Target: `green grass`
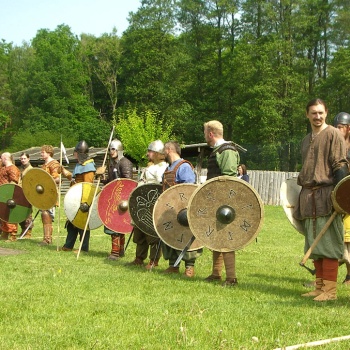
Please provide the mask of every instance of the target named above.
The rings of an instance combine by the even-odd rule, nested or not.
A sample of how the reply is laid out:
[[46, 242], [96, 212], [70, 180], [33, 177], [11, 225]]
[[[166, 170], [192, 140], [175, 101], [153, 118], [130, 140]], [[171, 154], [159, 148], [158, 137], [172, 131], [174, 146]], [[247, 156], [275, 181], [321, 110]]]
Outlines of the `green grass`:
[[[237, 253], [237, 275], [239, 284], [232, 288], [223, 288], [218, 284], [209, 284], [202, 281], [211, 271], [211, 253], [207, 249], [196, 263], [196, 275], [194, 279], [186, 279], [183, 275], [175, 276], [163, 275], [161, 271], [167, 267], [167, 263], [162, 259], [160, 266], [151, 272], [124, 264], [134, 259], [135, 246], [131, 242], [124, 258], [116, 263], [105, 259], [111, 249], [110, 238], [99, 229], [92, 231], [89, 255], [80, 255], [78, 260], [73, 252], [56, 252], [56, 242], [50, 247], [38, 247], [42, 234], [40, 218], [36, 218], [33, 240], [23, 240], [12, 243], [0, 242], [0, 246], [24, 250], [24, 254], [0, 257], [1, 275], [0, 279], [1, 297], [0, 318], [1, 322], [0, 349], [141, 349], [147, 350], [168, 349], [271, 349], [285, 346], [342, 336], [350, 334], [349, 323], [350, 289], [340, 283], [345, 275], [345, 267], [339, 268], [338, 301], [319, 303], [299, 295], [308, 290], [301, 284], [314, 278], [298, 264], [303, 256], [303, 238], [288, 222], [281, 207], [266, 206], [264, 224], [256, 242]], [[324, 349], [350, 349], [350, 341], [344, 341], [318, 347]], [[62, 222], [60, 245], [64, 242], [65, 232]]]

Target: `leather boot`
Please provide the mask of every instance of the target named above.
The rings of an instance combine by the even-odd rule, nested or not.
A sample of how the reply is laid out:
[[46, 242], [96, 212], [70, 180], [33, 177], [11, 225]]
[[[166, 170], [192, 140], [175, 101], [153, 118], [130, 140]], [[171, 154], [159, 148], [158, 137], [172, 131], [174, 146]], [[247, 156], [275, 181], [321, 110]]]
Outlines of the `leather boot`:
[[46, 209], [44, 212], [43, 210], [41, 214], [43, 225], [43, 230], [44, 234], [43, 237], [43, 241], [38, 245], [44, 246], [48, 245], [52, 243], [52, 234], [53, 230], [52, 219], [49, 212]]
[[149, 263], [144, 267], [148, 270], [152, 270], [151, 269], [158, 266], [158, 260], [150, 260]]
[[29, 229], [28, 230], [24, 236], [23, 235], [22, 239], [30, 239], [32, 236], [32, 231], [33, 230]]
[[322, 294], [319, 295], [312, 300], [317, 301], [321, 301], [336, 300], [337, 298], [336, 292], [337, 288], [337, 282], [335, 281], [323, 280]]
[[8, 238], [9, 239], [5, 241], [7, 242], [15, 242], [17, 240], [16, 233], [17, 232], [10, 232]]
[[223, 286], [233, 286], [237, 284], [238, 283], [237, 281], [235, 267], [235, 251], [230, 251], [232, 252], [228, 252], [222, 253], [225, 266], [226, 274], [226, 279], [224, 283], [223, 282]]
[[306, 297], [316, 297], [323, 293], [322, 289], [323, 285], [323, 279], [321, 278], [316, 278], [315, 284], [315, 288], [314, 290], [307, 293], [302, 294], [301, 296]]
[[109, 260], [118, 260], [120, 257], [120, 236], [116, 234], [112, 234], [111, 237], [112, 245], [112, 249], [110, 254], [108, 257]]
[[213, 257], [212, 272], [213, 273], [206, 278], [205, 277], [205, 281], [209, 282], [221, 280], [221, 276], [223, 265], [223, 255], [222, 253], [217, 251], [213, 251], [212, 253]]

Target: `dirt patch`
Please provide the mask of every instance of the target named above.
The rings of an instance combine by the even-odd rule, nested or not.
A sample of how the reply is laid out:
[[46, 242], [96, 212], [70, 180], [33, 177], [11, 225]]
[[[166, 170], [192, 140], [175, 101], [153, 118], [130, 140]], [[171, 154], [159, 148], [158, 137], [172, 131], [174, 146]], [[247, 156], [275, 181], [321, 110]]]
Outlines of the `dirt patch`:
[[19, 254], [25, 253], [24, 251], [12, 249], [6, 248], [1, 248], [0, 246], [0, 256], [16, 255]]

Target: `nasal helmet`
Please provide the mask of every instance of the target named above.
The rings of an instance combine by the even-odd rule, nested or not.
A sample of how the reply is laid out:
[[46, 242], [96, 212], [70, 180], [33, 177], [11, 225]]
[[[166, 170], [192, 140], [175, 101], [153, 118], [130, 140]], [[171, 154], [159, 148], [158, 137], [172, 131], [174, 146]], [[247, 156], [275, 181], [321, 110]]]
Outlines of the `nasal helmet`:
[[89, 147], [86, 141], [84, 140], [80, 141], [79, 141], [76, 146], [74, 150], [76, 152], [81, 154], [85, 154], [89, 153]]

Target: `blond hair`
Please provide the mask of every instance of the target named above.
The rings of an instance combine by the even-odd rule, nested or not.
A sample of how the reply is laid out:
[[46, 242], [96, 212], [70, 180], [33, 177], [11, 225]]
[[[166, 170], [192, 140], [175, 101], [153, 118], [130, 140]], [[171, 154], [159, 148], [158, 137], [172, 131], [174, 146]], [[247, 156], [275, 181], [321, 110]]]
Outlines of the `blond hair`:
[[222, 123], [216, 120], [212, 120], [205, 123], [204, 124], [204, 130], [206, 130], [208, 132], [212, 132], [215, 137], [222, 137], [223, 135], [223, 127]]
[[49, 154], [50, 154], [50, 155], [52, 158], [54, 154], [54, 150], [53, 146], [49, 145], [44, 145], [41, 147], [41, 151], [43, 151]]

